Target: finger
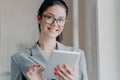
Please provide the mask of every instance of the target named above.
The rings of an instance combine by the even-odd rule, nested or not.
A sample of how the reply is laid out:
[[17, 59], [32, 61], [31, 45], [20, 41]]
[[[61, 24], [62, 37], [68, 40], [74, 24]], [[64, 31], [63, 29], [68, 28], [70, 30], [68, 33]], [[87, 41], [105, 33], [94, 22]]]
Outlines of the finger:
[[26, 73], [29, 78], [30, 76], [29, 71], [26, 72]]
[[34, 71], [35, 65], [33, 66], [29, 68], [28, 69], [29, 74], [30, 73]]
[[38, 64], [34, 65], [38, 68], [44, 69], [42, 65]]
[[37, 64], [36, 63], [36, 68], [39, 73], [40, 73], [45, 70], [42, 66], [43, 65]]
[[43, 65], [37, 64], [33, 65], [35, 66], [35, 70], [39, 72], [43, 71], [45, 69], [41, 66]]
[[60, 69], [58, 68], [59, 67], [55, 68], [55, 75], [57, 75], [58, 76], [60, 80], [63, 80], [62, 76], [59, 74]]
[[58, 66], [59, 70], [66, 76], [69, 78], [70, 74], [63, 66]]
[[59, 74], [55, 73], [55, 74], [60, 80], [64, 80]]
[[42, 68], [39, 68], [38, 71], [38, 73], [40, 73], [44, 71], [46, 69]]
[[72, 80], [73, 76], [74, 75], [72, 75], [62, 66], [61, 65], [60, 70], [69, 80]]
[[42, 65], [39, 64], [35, 64], [36, 67], [40, 67]]
[[72, 75], [75, 75], [75, 69], [68, 66], [69, 65], [64, 64], [65, 69]]
[[57, 74], [64, 80], [68, 80], [68, 79], [65, 74], [60, 71], [58, 71]]
[[29, 79], [31, 78], [31, 74], [28, 70], [27, 73], [26, 73]]

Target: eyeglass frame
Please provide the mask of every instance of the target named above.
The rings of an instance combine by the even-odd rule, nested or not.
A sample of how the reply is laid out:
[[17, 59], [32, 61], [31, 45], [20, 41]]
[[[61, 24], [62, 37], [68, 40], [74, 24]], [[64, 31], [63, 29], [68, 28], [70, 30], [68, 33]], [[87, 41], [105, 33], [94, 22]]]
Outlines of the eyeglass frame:
[[[45, 18], [45, 22], [48, 24], [53, 24], [56, 20], [57, 25], [61, 27], [63, 27], [66, 23], [67, 21], [68, 20], [64, 18], [63, 21], [64, 19], [64, 24], [62, 25], [60, 25], [58, 21], [59, 21], [60, 18], [56, 19], [52, 14], [43, 14], [42, 17]], [[47, 22], [46, 19], [47, 21], [47, 17], [52, 17], [53, 20], [51, 22]]]

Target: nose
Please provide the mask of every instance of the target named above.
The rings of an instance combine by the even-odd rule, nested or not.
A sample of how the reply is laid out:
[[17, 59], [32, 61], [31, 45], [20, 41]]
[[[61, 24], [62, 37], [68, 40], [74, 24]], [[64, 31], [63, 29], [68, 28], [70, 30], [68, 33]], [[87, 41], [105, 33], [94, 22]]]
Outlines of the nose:
[[57, 20], [54, 20], [52, 24], [54, 27], [58, 27]]

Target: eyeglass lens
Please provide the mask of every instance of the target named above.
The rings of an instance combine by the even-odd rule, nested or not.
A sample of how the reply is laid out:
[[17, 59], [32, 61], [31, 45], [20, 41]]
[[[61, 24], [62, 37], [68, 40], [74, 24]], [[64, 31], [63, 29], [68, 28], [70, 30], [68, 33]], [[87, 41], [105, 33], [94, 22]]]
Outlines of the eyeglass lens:
[[61, 17], [57, 19], [55, 18], [53, 17], [55, 16], [49, 15], [43, 15], [43, 16], [45, 19], [46, 23], [51, 24], [52, 24], [56, 21], [59, 26], [64, 26], [65, 22], [65, 19]]

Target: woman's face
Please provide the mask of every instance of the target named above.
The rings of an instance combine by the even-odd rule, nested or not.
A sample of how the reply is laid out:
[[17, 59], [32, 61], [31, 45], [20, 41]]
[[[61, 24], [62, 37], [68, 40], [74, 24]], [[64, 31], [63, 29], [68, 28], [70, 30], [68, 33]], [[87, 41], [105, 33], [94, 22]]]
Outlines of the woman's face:
[[40, 25], [41, 31], [41, 36], [47, 37], [48, 38], [52, 38], [56, 39], [57, 36], [60, 35], [60, 34], [62, 31], [63, 30], [66, 17], [66, 13], [64, 8], [58, 5], [56, 5], [49, 7], [43, 14], [42, 18], [41, 19], [38, 15], [38, 21]]

